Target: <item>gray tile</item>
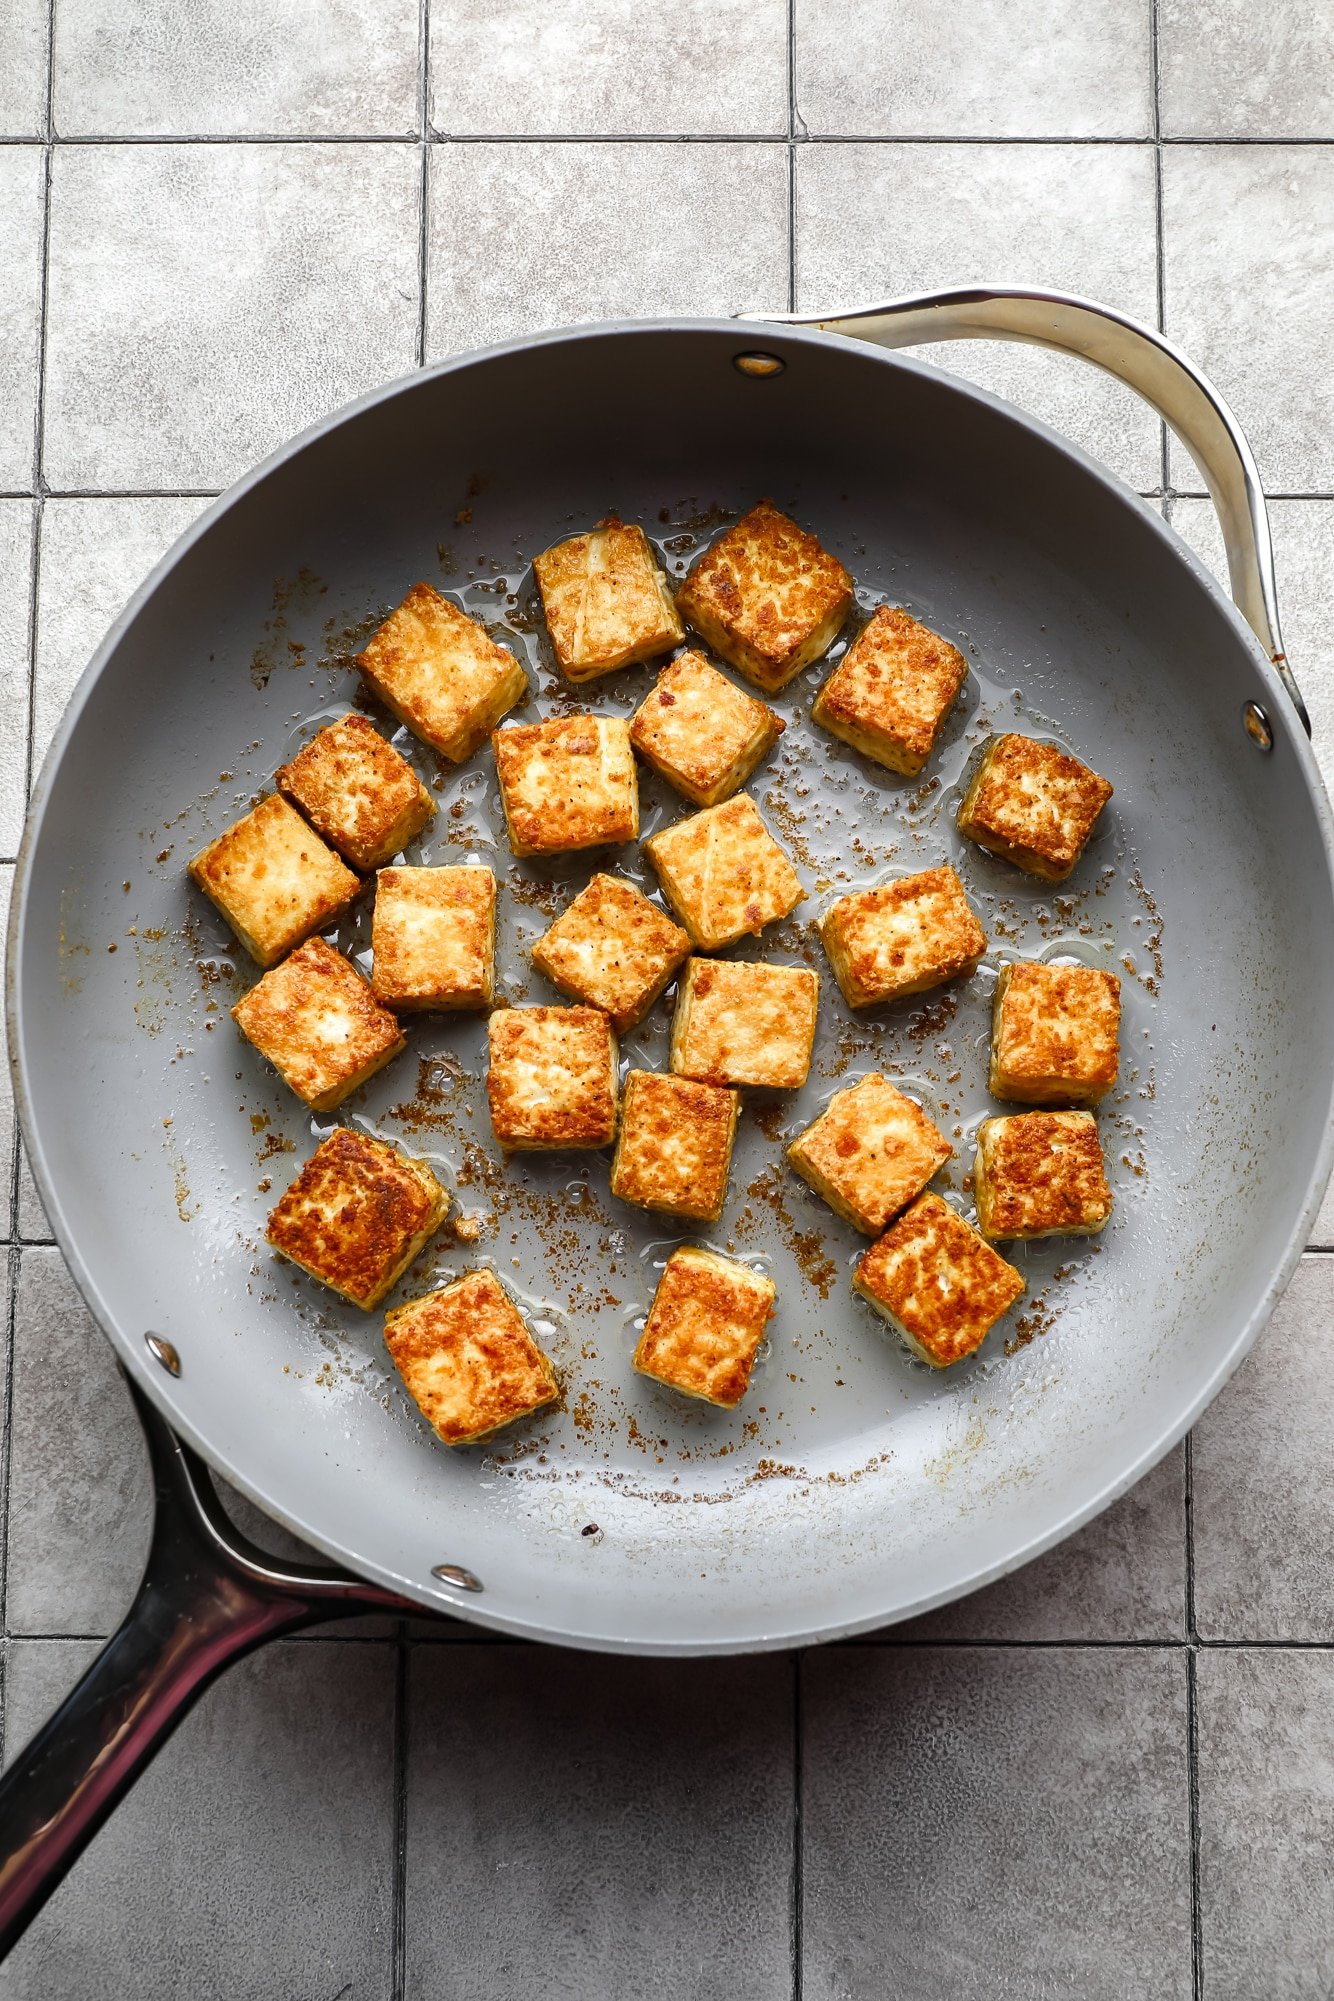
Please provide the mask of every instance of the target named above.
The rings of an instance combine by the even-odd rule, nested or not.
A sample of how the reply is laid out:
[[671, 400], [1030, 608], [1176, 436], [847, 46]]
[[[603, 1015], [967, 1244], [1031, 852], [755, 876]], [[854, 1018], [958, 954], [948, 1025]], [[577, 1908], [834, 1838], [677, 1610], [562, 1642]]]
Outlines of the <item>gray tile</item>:
[[[16, 1129], [7, 1050], [6, 1024], [0, 1014], [0, 1081], [0, 1235], [7, 1239], [11, 1235], [12, 1213], [11, 1193], [16, 1141]], [[12, 864], [0, 864], [0, 941], [6, 936], [14, 872]], [[0, 958], [4, 948], [0, 944]]]
[[164, 145], [60, 148], [53, 175], [46, 406], [45, 476], [55, 489], [216, 488], [314, 417], [415, 363], [418, 308], [419, 151], [409, 145]]
[[[207, 1693], [80, 1861], [0, 1972], [3, 2001], [103, 2001], [112, 1994], [156, 2001], [322, 2001], [334, 1995], [372, 2001], [392, 1992], [393, 1729], [395, 1656], [392, 1646], [312, 1646], [288, 1642], [238, 1663]], [[14, 1642], [8, 1674], [8, 1742], [16, 1748], [71, 1687], [93, 1651], [80, 1642]]]
[[45, 130], [48, 51], [48, 0], [8, 0], [0, 15], [0, 136], [29, 137], [41, 135]]
[[808, 2001], [878, 2001], [887, 1993], [949, 1999], [1080, 1995], [1082, 2001], [1156, 2001], [1192, 1991], [1184, 1659], [1177, 1651], [1128, 1650], [850, 1647], [809, 1654], [803, 1663], [804, 1994]]
[[26, 790], [29, 689], [29, 615], [33, 534], [33, 505], [27, 500], [0, 501], [0, 855], [15, 855], [23, 824]]
[[682, 1662], [597, 1658], [549, 1649], [480, 1646], [412, 1649], [407, 1764], [406, 1994], [414, 2001], [447, 1993], [455, 2001], [534, 1993], [578, 2001], [692, 2000], [770, 2001], [789, 1992], [789, 1893], [792, 1865], [792, 1666], [783, 1658]]
[[[1036, 283], [1080, 292], [1153, 322], [1156, 306], [1153, 161], [1149, 150], [1122, 146], [929, 145], [805, 146], [796, 153], [796, 257], [798, 306], [805, 311], [831, 308], [909, 292], [986, 280]], [[1069, 357], [994, 343], [923, 347], [917, 352], [1027, 408], [1073, 438], [1136, 487], [1151, 488], [1160, 481], [1160, 430], [1156, 419], [1126, 390]]]
[[1334, 13], [1325, 5], [1298, 5], [1265, 9], [1247, 0], [1158, 0], [1158, 45], [1162, 129], [1169, 137], [1334, 138], [1334, 105], [1328, 84], [1334, 64]]
[[0, 268], [5, 275], [0, 291], [0, 490], [33, 490], [38, 378], [42, 223], [44, 196], [44, 154], [37, 146], [0, 147]]
[[18, 1234], [23, 1241], [41, 1243], [54, 1241], [54, 1235], [35, 1185], [22, 1141], [18, 1138], [18, 1192], [17, 1210]]

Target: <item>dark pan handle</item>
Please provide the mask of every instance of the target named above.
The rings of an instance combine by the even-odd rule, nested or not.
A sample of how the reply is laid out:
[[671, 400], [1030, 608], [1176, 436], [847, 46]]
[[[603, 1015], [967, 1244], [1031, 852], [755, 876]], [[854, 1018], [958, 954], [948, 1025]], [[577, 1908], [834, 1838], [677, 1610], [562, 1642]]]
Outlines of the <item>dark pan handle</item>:
[[1137, 391], [1170, 427], [1200, 470], [1220, 520], [1226, 548], [1232, 597], [1274, 666], [1309, 736], [1311, 722], [1282, 645], [1267, 508], [1250, 446], [1231, 409], [1203, 373], [1163, 334], [1113, 309], [1078, 296], [1031, 287], [980, 285], [911, 295], [858, 309], [810, 314], [752, 313], [740, 317], [780, 324], [813, 326], [860, 338], [890, 349], [923, 343], [967, 339], [1003, 340], [1042, 346], [1082, 358]]
[[110, 1813], [198, 1697], [226, 1667], [270, 1638], [336, 1617], [380, 1610], [406, 1611], [407, 1603], [378, 1587], [321, 1567], [286, 1568], [250, 1544], [227, 1519], [203, 1463], [183, 1445], [148, 1401], [131, 1385], [149, 1447], [157, 1511], [144, 1577], [125, 1621], [60, 1708], [0, 1778], [0, 1957], [6, 1955]]

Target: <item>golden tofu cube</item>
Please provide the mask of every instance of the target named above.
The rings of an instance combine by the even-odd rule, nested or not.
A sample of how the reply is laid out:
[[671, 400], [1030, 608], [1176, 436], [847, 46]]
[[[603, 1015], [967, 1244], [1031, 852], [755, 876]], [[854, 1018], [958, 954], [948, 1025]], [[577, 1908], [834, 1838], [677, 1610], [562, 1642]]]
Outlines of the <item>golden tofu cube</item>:
[[670, 1255], [658, 1285], [646, 1324], [634, 1354], [634, 1367], [640, 1373], [672, 1389], [723, 1408], [735, 1408], [748, 1388], [752, 1367], [774, 1305], [776, 1287], [768, 1277], [707, 1250], [687, 1245]]
[[1057, 1235], [1094, 1235], [1101, 1231], [1110, 1217], [1112, 1206], [1096, 1119], [1087, 1111], [1038, 1111], [988, 1120], [979, 1128], [974, 1179], [979, 1229], [989, 1239], [1029, 1240]]
[[608, 1017], [594, 1008], [533, 1006], [496, 1010], [488, 1020], [489, 1058], [487, 1093], [495, 1140], [508, 1151], [606, 1147], [616, 1132], [618, 1084], [617, 1047]]
[[534, 568], [548, 628], [559, 665], [568, 679], [579, 683], [668, 651], [684, 638], [684, 630], [663, 574], [641, 527], [624, 525], [612, 515], [588, 533], [577, 535], [535, 557]]
[[823, 655], [840, 630], [852, 601], [852, 580], [842, 564], [824, 550], [818, 541], [765, 499], [728, 530], [695, 563], [678, 592], [677, 607], [687, 621], [717, 653], [765, 691], [779, 690], [803, 667]]
[[957, 821], [960, 832], [1029, 873], [1050, 881], [1063, 881], [1073, 870], [1114, 787], [1076, 758], [1053, 746], [1014, 733], [992, 739], [962, 801]]
[[612, 1195], [636, 1206], [694, 1221], [717, 1222], [725, 1202], [739, 1108], [739, 1096], [734, 1090], [658, 1073], [631, 1071], [626, 1080], [619, 1135], [610, 1181]]
[[688, 961], [679, 984], [672, 1030], [670, 1066], [673, 1073], [709, 1083], [795, 1089], [806, 1083], [816, 1028], [819, 981], [810, 969], [694, 957]]
[[1095, 1105], [1116, 1083], [1119, 1061], [1120, 980], [1117, 975], [1100, 969], [1019, 962], [1003, 967], [995, 991], [988, 1088], [994, 1096], [1025, 1104]]
[[659, 877], [668, 902], [698, 948], [714, 951], [762, 930], [766, 924], [787, 916], [806, 895], [799, 878], [783, 850], [770, 834], [750, 796], [744, 793], [666, 828], [645, 842], [644, 849]]
[[490, 1007], [494, 992], [496, 881], [491, 869], [478, 866], [386, 868], [377, 875], [372, 932], [373, 967], [372, 984], [378, 1000], [400, 1011], [476, 1009]]
[[255, 1048], [276, 1068], [289, 1088], [316, 1112], [331, 1111], [405, 1047], [405, 1038], [396, 1017], [379, 1004], [370, 986], [351, 963], [318, 936], [305, 942], [278, 966], [267, 972], [231, 1011], [234, 1022]]
[[967, 666], [962, 652], [899, 608], [879, 606], [821, 689], [811, 710], [812, 720], [886, 768], [908, 777], [920, 774], [966, 678]]
[[269, 1217], [265, 1236], [272, 1247], [311, 1276], [363, 1310], [374, 1309], [417, 1256], [445, 1218], [449, 1200], [425, 1162], [410, 1159], [385, 1142], [358, 1131], [341, 1128], [330, 1135], [307, 1162]]
[[503, 716], [526, 697], [528, 686], [524, 669], [514, 655], [490, 638], [484, 627], [424, 582], [418, 582], [356, 658], [360, 671], [381, 700], [414, 734], [451, 762], [461, 763], [484, 742]]
[[626, 719], [578, 714], [495, 731], [492, 741], [510, 845], [516, 857], [559, 853], [607, 844], [621, 844], [638, 838], [639, 816], [637, 777]]
[[630, 735], [635, 750], [689, 800], [701, 808], [721, 802], [735, 793], [773, 746], [786, 725], [775, 712], [722, 674], [693, 649], [668, 663], [632, 719]]
[[1024, 1280], [947, 1202], [931, 1192], [920, 1196], [860, 1259], [852, 1285], [898, 1332], [914, 1353], [934, 1368], [945, 1368], [975, 1352], [995, 1323], [1025, 1291]]
[[533, 963], [562, 993], [606, 1012], [618, 1034], [625, 1033], [642, 1021], [664, 990], [691, 949], [688, 935], [633, 885], [608, 875], [596, 874], [532, 949]]
[[386, 1314], [385, 1343], [411, 1397], [444, 1443], [453, 1447], [476, 1443], [555, 1401], [560, 1390], [552, 1365], [534, 1341], [520, 1312], [493, 1272], [482, 1268], [441, 1289], [405, 1303]]
[[325, 728], [275, 775], [278, 787], [304, 814], [318, 832], [360, 870], [371, 870], [390, 860], [421, 832], [436, 811], [429, 794], [407, 760], [359, 713], [351, 713]]
[[868, 1235], [876, 1236], [896, 1213], [912, 1200], [952, 1155], [953, 1148], [922, 1109], [879, 1073], [873, 1073], [835, 1094], [823, 1114], [787, 1149], [792, 1166], [837, 1214]]
[[347, 909], [362, 883], [284, 798], [274, 793], [219, 836], [189, 863], [189, 875], [221, 912], [250, 956], [262, 967], [271, 967], [302, 940], [332, 924]]
[[951, 979], [974, 972], [988, 942], [967, 899], [962, 882], [950, 866], [942, 866], [840, 898], [819, 922], [822, 941], [846, 1001], [854, 1008], [863, 1008], [917, 994]]

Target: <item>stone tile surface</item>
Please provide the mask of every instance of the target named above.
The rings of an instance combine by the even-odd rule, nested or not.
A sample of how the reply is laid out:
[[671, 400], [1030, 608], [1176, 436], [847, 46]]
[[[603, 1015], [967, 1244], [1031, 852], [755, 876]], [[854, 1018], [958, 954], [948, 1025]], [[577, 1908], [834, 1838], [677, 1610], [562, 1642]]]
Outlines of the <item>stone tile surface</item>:
[[29, 707], [29, 625], [31, 573], [33, 550], [33, 505], [28, 500], [0, 500], [0, 855], [14, 856], [21, 834], [25, 808]]
[[40, 340], [40, 304], [45, 163], [42, 150], [34, 146], [0, 146], [0, 269], [5, 275], [0, 290], [0, 491], [32, 491], [34, 476]]
[[0, 137], [37, 137], [45, 131], [48, 55], [48, 0], [8, 0], [0, 16]]
[[1171, 137], [1266, 138], [1334, 138], [1334, 106], [1328, 85], [1334, 61], [1334, 14], [1324, 5], [1283, 5], [1264, 9], [1240, 0], [1158, 0], [1158, 41], [1162, 130]]

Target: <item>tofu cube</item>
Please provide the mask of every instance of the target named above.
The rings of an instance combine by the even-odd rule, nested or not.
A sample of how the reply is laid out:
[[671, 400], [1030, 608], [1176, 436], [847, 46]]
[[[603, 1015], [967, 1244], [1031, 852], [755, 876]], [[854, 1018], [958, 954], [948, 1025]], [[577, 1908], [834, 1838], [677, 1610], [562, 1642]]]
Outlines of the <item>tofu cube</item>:
[[835, 1094], [824, 1113], [787, 1149], [792, 1166], [837, 1214], [868, 1235], [876, 1236], [893, 1216], [910, 1202], [952, 1155], [953, 1148], [922, 1109], [879, 1073], [873, 1073]]
[[1120, 980], [1117, 975], [1100, 969], [1019, 962], [1003, 967], [995, 992], [988, 1088], [994, 1096], [1016, 1102], [1045, 1105], [1092, 1105], [1101, 1100], [1116, 1082], [1119, 1063]]
[[514, 655], [491, 639], [485, 628], [424, 582], [417, 583], [357, 657], [360, 671], [381, 700], [415, 735], [451, 762], [461, 763], [484, 742], [503, 716], [526, 697], [528, 686], [524, 669]]
[[642, 528], [625, 525], [612, 515], [588, 533], [577, 535], [535, 557], [534, 568], [548, 628], [559, 665], [569, 681], [582, 682], [668, 651], [684, 638], [684, 629], [666, 582]]
[[639, 825], [637, 778], [626, 719], [585, 714], [549, 719], [535, 724], [510, 726], [493, 734], [492, 741], [510, 845], [516, 857], [560, 853], [638, 839]]
[[882, 605], [877, 609], [821, 689], [811, 710], [812, 720], [886, 768], [909, 777], [921, 773], [940, 730], [963, 685], [968, 667], [961, 652], [901, 609]]
[[406, 1157], [388, 1143], [358, 1131], [338, 1129], [322, 1143], [273, 1210], [265, 1234], [273, 1249], [362, 1310], [373, 1310], [417, 1256], [445, 1218], [449, 1199], [425, 1163]]
[[957, 822], [961, 833], [1030, 874], [1052, 881], [1063, 881], [1073, 870], [1114, 787], [1076, 758], [1053, 746], [1014, 733], [992, 739], [962, 801]]
[[967, 899], [962, 882], [951, 867], [945, 865], [840, 898], [820, 921], [820, 936], [844, 996], [851, 1008], [863, 1008], [917, 994], [951, 979], [974, 972], [988, 942]]
[[979, 1229], [989, 1239], [1027, 1240], [1059, 1235], [1096, 1235], [1110, 1218], [1112, 1206], [1096, 1119], [1087, 1111], [1036, 1111], [986, 1120], [979, 1129], [974, 1179]]
[[611, 1171], [610, 1192], [620, 1200], [657, 1212], [695, 1221], [717, 1222], [725, 1202], [739, 1108], [738, 1094], [730, 1089], [658, 1073], [631, 1071], [626, 1080], [618, 1142]]
[[665, 896], [699, 950], [717, 950], [747, 935], [758, 934], [767, 923], [786, 917], [806, 895], [790, 861], [766, 827], [751, 797], [744, 793], [670, 826], [646, 841], [643, 848], [659, 876]]
[[414, 840], [434, 815], [435, 805], [412, 767], [361, 714], [352, 713], [325, 728], [275, 775], [278, 788], [353, 866], [364, 871], [380, 867]]
[[916, 1355], [934, 1368], [945, 1368], [975, 1352], [994, 1324], [1025, 1291], [1023, 1278], [946, 1202], [931, 1192], [920, 1196], [861, 1258], [853, 1278], [854, 1288], [893, 1326]]
[[668, 663], [631, 721], [631, 741], [637, 752], [691, 802], [704, 808], [732, 797], [774, 745], [786, 724], [773, 710], [720, 673], [699, 652], [691, 650]]
[[678, 988], [670, 1051], [671, 1072], [707, 1083], [797, 1089], [806, 1083], [816, 1028], [819, 984], [817, 975], [809, 969], [693, 957], [687, 963]]
[[551, 1363], [535, 1343], [520, 1312], [493, 1272], [482, 1268], [443, 1288], [405, 1303], [386, 1314], [385, 1343], [410, 1395], [445, 1445], [463, 1446], [487, 1439], [511, 1423], [553, 1403], [560, 1391]]
[[635, 1370], [676, 1391], [723, 1408], [735, 1408], [748, 1388], [752, 1367], [774, 1305], [775, 1285], [765, 1276], [707, 1250], [687, 1245], [674, 1252], [667, 1261], [634, 1356]]
[[618, 1084], [617, 1047], [608, 1017], [595, 1008], [532, 1006], [496, 1010], [488, 1020], [489, 1060], [487, 1091], [494, 1136], [506, 1151], [530, 1151], [609, 1146], [616, 1132]]
[[232, 1010], [232, 1018], [251, 1044], [274, 1066], [290, 1089], [316, 1112], [329, 1112], [405, 1048], [405, 1038], [396, 1017], [379, 1004], [370, 986], [346, 958], [318, 937], [306, 941], [283, 962], [265, 974]]
[[362, 883], [284, 798], [274, 793], [219, 836], [189, 863], [189, 875], [220, 911], [244, 947], [261, 967], [271, 967], [302, 940], [332, 924], [350, 906]]
[[625, 1033], [642, 1021], [669, 983], [690, 950], [689, 936], [632, 884], [605, 874], [596, 874], [532, 949], [533, 963], [562, 993], [606, 1012], [618, 1034]]
[[695, 563], [677, 594], [677, 609], [713, 650], [766, 692], [779, 690], [803, 667], [822, 656], [840, 630], [852, 602], [852, 580], [842, 564], [824, 550], [818, 541], [765, 499], [728, 530]]
[[402, 1011], [479, 1009], [491, 1006], [494, 992], [496, 881], [491, 869], [478, 866], [386, 868], [377, 875], [372, 934], [374, 993], [386, 1006]]

